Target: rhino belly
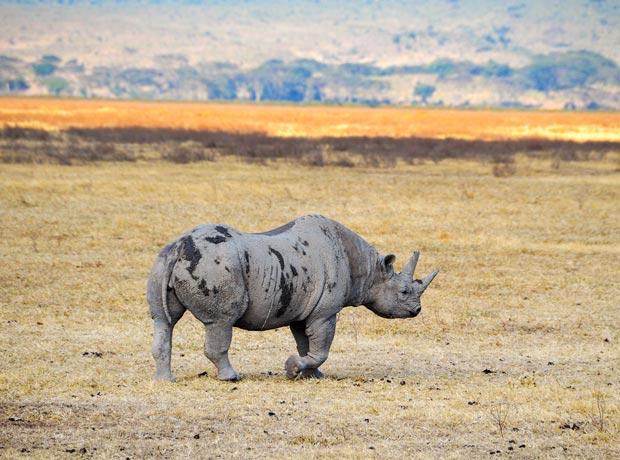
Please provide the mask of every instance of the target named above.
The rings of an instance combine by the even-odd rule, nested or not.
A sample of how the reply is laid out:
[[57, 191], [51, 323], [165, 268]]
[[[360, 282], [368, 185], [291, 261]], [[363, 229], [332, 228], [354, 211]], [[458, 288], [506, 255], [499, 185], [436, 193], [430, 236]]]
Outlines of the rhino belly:
[[243, 255], [243, 261], [249, 300], [247, 310], [236, 326], [250, 330], [261, 330], [278, 328], [303, 319], [310, 301], [316, 276], [310, 277], [311, 273], [316, 272], [315, 264], [306, 253], [295, 251], [296, 236], [291, 234], [285, 234], [278, 237], [249, 235]]

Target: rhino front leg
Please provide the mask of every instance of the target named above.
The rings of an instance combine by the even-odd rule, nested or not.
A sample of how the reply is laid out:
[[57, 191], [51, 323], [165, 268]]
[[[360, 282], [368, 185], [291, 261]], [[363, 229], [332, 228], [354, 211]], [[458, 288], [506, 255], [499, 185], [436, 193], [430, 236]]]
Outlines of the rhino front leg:
[[218, 371], [218, 379], [230, 381], [235, 381], [240, 379], [239, 374], [234, 370], [229, 361], [228, 352], [232, 338], [232, 325], [213, 323], [211, 324], [205, 324], [206, 338], [204, 351], [206, 356], [216, 367]]
[[313, 371], [317, 369], [324, 363], [328, 356], [329, 350], [334, 337], [336, 322], [336, 315], [328, 318], [323, 318], [307, 321], [305, 330], [305, 334], [308, 339], [308, 353], [304, 356], [297, 356], [293, 355], [288, 358], [285, 364], [285, 368], [287, 373], [287, 377], [293, 379], [303, 376], [303, 372]]
[[[306, 357], [309, 351], [309, 340], [305, 330], [306, 326], [305, 322], [301, 321], [292, 323], [290, 326], [291, 331], [296, 342], [297, 349], [300, 357]], [[317, 368], [312, 369], [306, 369], [301, 371], [300, 378], [323, 378], [323, 373]]]

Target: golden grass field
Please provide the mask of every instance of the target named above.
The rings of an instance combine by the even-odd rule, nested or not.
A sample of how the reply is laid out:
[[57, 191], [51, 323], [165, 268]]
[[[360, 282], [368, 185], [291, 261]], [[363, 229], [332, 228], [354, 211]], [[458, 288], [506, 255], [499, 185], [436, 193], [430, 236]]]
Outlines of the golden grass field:
[[[620, 157], [617, 151], [598, 161], [560, 163], [517, 155], [514, 176], [495, 178], [488, 163], [466, 160], [427, 161], [387, 168], [310, 167], [285, 161], [251, 164], [232, 157], [183, 165], [154, 160], [130, 163], [106, 162], [74, 166], [0, 164], [0, 457], [13, 458], [275, 457], [416, 458], [620, 458], [620, 309]], [[422, 315], [412, 320], [384, 320], [362, 307], [342, 311], [330, 357], [322, 368], [328, 378], [318, 381], [288, 381], [282, 366], [295, 347], [288, 329], [260, 333], [235, 330], [230, 359], [244, 378], [235, 384], [216, 381], [213, 367], [203, 355], [203, 326], [188, 313], [175, 328], [173, 366], [178, 383], [152, 383], [151, 323], [145, 298], [146, 277], [159, 248], [180, 233], [202, 222], [223, 222], [243, 231], [265, 231], [306, 213], [323, 213], [352, 228], [383, 252], [395, 252], [399, 268], [416, 248], [421, 250], [420, 274], [438, 265], [442, 271], [424, 296]], [[195, 110], [218, 106], [178, 104]], [[383, 113], [400, 114], [396, 109], [381, 109]], [[480, 112], [465, 112], [464, 120]], [[57, 114], [56, 126], [66, 122]]]
[[11, 124], [37, 128], [56, 129], [71, 127], [124, 127], [129, 126], [156, 127], [244, 132], [259, 132], [274, 136], [305, 136], [313, 137], [336, 136], [375, 136], [480, 139], [484, 140], [538, 138], [580, 141], [620, 141], [620, 112], [583, 112], [463, 110], [443, 109], [377, 108], [350, 107], [251, 105], [236, 104], [155, 102], [3, 97], [0, 101], [0, 125]]
[[[8, 458], [69, 456], [73, 452], [98, 457], [290, 457], [489, 457], [491, 451], [522, 458], [545, 457], [617, 458], [620, 454], [619, 333], [620, 178], [614, 161], [574, 164], [552, 171], [547, 163], [518, 159], [518, 174], [505, 180], [496, 178], [479, 162], [449, 161], [390, 169], [312, 168], [280, 163], [265, 166], [229, 160], [180, 166], [167, 163], [104, 164], [68, 167], [52, 165], [0, 165], [1, 253], [0, 455]], [[153, 384], [150, 352], [151, 324], [144, 296], [146, 276], [158, 248], [182, 231], [200, 222], [225, 222], [247, 232], [269, 229], [307, 212], [322, 212], [350, 226], [383, 251], [395, 251], [400, 266], [414, 248], [422, 250], [421, 274], [438, 265], [443, 271], [423, 298], [423, 314], [414, 320], [383, 320], [361, 307], [343, 310], [323, 381], [287, 381], [282, 366], [295, 345], [287, 330], [254, 333], [235, 331], [231, 358], [244, 377], [239, 383], [221, 383], [213, 378], [213, 369], [202, 353], [202, 328], [188, 313], [175, 330], [173, 363], [177, 384]]]

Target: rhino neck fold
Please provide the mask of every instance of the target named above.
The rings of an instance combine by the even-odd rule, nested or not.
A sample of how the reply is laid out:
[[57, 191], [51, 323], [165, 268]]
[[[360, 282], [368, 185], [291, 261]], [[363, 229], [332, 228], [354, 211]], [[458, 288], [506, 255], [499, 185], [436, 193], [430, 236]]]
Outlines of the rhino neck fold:
[[375, 253], [373, 257], [369, 257], [367, 265], [365, 267], [367, 271], [364, 276], [352, 281], [349, 298], [346, 305], [358, 306], [361, 305], [367, 306], [370, 300], [370, 290], [372, 287], [375, 277], [376, 257], [378, 257], [378, 253], [372, 249]]
[[350, 278], [349, 287], [345, 305], [349, 305], [353, 306], [362, 305], [369, 301], [369, 291], [373, 283], [379, 254], [370, 244], [353, 232], [342, 225], [338, 225], [341, 241], [348, 259]]

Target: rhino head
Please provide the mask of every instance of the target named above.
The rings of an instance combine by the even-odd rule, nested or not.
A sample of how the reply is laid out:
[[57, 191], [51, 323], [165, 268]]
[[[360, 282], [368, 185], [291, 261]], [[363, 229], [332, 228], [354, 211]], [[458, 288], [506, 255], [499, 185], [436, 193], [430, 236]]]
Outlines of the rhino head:
[[373, 285], [370, 289], [368, 299], [364, 305], [376, 314], [385, 318], [405, 318], [417, 316], [422, 309], [420, 297], [435, 277], [439, 271], [435, 270], [423, 279], [415, 279], [414, 274], [416, 265], [420, 254], [416, 251], [401, 273], [396, 273], [393, 268], [395, 256], [391, 254], [379, 259], [378, 268]]

